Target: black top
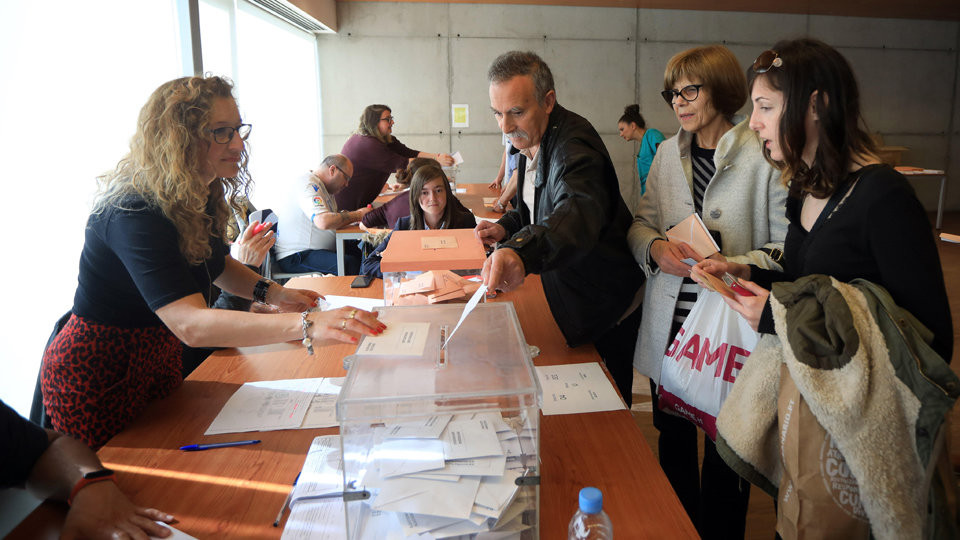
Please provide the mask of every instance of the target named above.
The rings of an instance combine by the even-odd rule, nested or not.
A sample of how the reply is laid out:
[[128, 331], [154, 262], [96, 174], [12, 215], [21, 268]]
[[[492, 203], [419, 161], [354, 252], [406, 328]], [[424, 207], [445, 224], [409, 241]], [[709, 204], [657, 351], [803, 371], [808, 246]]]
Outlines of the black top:
[[45, 430], [39, 426], [28, 421], [0, 400], [0, 488], [7, 488], [22, 485], [29, 476], [32, 469], [39, 458], [46, 450], [48, 446], [48, 438]]
[[[939, 256], [926, 212], [916, 197], [912, 187], [902, 175], [885, 165], [867, 166], [852, 174], [850, 180], [860, 176], [850, 195], [838, 205], [832, 216], [827, 219], [828, 209], [809, 233], [801, 226], [800, 217], [803, 201], [790, 197], [785, 207], [789, 225], [784, 245], [784, 273], [751, 267], [753, 280], [768, 289], [775, 281], [790, 281], [812, 274], [824, 274], [845, 282], [862, 278], [884, 287], [899, 306], [909, 311], [934, 334], [933, 347], [948, 363], [951, 359], [953, 343], [952, 323]], [[760, 321], [760, 331], [774, 333], [769, 303]], [[847, 192], [846, 186], [837, 191]]]
[[161, 324], [154, 312], [165, 305], [198, 292], [202, 293], [209, 304], [211, 291], [210, 284], [223, 272], [228, 248], [219, 237], [210, 236], [211, 257], [199, 265], [190, 265], [180, 252], [176, 227], [157, 207], [149, 205], [139, 197], [130, 197], [123, 201], [124, 210], [111, 206], [99, 214], [91, 214], [85, 232], [85, 241], [80, 259], [78, 283], [74, 301], [73, 313], [103, 324], [121, 327], [136, 327], [157, 326]]

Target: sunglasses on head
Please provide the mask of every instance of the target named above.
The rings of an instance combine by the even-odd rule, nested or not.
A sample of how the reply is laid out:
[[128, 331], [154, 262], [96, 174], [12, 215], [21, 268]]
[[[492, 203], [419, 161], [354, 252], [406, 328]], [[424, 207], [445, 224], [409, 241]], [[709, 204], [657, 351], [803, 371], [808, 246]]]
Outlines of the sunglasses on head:
[[753, 64], [752, 68], [755, 73], [761, 74], [766, 72], [775, 67], [780, 67], [784, 64], [776, 51], [768, 50], [762, 53], [757, 58]]

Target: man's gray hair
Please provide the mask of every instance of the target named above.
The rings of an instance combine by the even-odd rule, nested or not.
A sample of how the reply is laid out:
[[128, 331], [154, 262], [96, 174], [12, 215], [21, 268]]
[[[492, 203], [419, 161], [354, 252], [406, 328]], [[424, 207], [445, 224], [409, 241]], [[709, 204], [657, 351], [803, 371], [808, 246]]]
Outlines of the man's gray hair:
[[341, 169], [346, 169], [347, 165], [347, 158], [340, 154], [334, 154], [326, 157], [322, 160], [321, 165], [321, 169], [333, 166], [337, 167]]
[[554, 80], [549, 67], [538, 55], [532, 52], [511, 51], [501, 55], [494, 60], [487, 73], [488, 82], [498, 84], [520, 75], [530, 75], [533, 81], [536, 99], [540, 105], [544, 105], [546, 93], [554, 89]]

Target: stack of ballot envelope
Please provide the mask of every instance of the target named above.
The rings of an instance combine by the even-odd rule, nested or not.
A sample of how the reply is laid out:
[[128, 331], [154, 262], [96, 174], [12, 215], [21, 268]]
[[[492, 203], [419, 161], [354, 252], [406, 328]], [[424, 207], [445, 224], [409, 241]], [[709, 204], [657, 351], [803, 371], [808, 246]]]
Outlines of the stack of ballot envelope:
[[432, 270], [423, 272], [410, 279], [405, 279], [400, 282], [399, 286], [392, 289], [392, 297], [387, 299], [387, 303], [393, 305], [424, 305], [450, 301], [466, 301], [480, 286], [479, 281], [472, 281], [448, 270]]
[[[517, 478], [536, 474], [536, 432], [517, 418], [507, 421], [497, 412], [457, 415], [437, 415], [415, 421], [381, 425], [373, 435], [374, 445], [363, 452], [367, 468], [362, 480], [351, 485], [352, 490], [369, 490], [370, 500], [352, 503], [354, 539], [450, 539], [454, 538], [493, 539], [522, 538], [525, 531], [529, 532], [536, 517], [536, 490], [534, 486], [520, 487]], [[294, 496], [284, 538], [331, 538], [343, 532], [343, 502], [339, 500], [297, 502], [301, 497]], [[331, 461], [337, 453], [332, 444], [317, 437], [300, 479], [322, 476], [335, 479], [342, 469]], [[336, 491], [343, 483], [335, 481], [326, 484], [328, 491]], [[307, 471], [315, 467], [311, 463], [319, 464], [324, 473]], [[522, 460], [530, 460], [532, 467], [526, 467]], [[344, 446], [345, 453], [356, 451]]]

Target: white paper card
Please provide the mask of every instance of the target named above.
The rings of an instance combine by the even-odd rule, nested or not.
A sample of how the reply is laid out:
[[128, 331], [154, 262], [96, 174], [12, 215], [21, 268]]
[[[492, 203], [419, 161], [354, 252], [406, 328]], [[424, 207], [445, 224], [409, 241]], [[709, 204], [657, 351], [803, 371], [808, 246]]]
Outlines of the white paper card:
[[498, 456], [484, 457], [446, 461], [444, 468], [435, 471], [431, 471], [432, 474], [441, 475], [487, 476], [498, 476], [503, 475], [506, 467], [506, 455]]
[[434, 439], [439, 438], [444, 429], [452, 418], [452, 415], [435, 415], [416, 422], [410, 422], [390, 424], [386, 424], [385, 438], [430, 438]]
[[291, 506], [301, 503], [309, 498], [343, 491], [342, 486], [343, 478], [340, 455], [340, 443], [338, 434], [314, 437], [291, 497]]
[[324, 302], [321, 307], [322, 312], [343, 307], [351, 307], [368, 311], [373, 311], [376, 307], [380, 307], [385, 305], [383, 298], [367, 298], [348, 296], [326, 295], [324, 298]]
[[426, 471], [442, 468], [444, 464], [444, 448], [442, 442], [437, 439], [386, 439], [378, 445], [374, 451], [374, 458], [379, 469], [380, 477], [384, 479], [405, 474]]
[[310, 404], [322, 381], [320, 378], [252, 382], [246, 383], [232, 395], [205, 433], [205, 435], [254, 431], [264, 431], [299, 428], [302, 424]]
[[292, 506], [280, 540], [340, 540], [346, 536], [344, 529], [344, 507], [342, 499], [332, 499], [320, 501], [308, 501]]
[[536, 366], [536, 370], [543, 390], [542, 411], [544, 415], [584, 413], [624, 409], [625, 405], [598, 363], [588, 363], [547, 366]]
[[481, 478], [473, 477], [463, 477], [457, 483], [447, 482], [438, 482], [427, 480], [399, 477], [397, 478], [384, 480], [377, 498], [371, 508], [389, 511], [431, 515], [461, 519], [469, 518]]
[[335, 427], [339, 425], [336, 416], [335, 404], [338, 396], [343, 384], [345, 377], [338, 377], [334, 378], [324, 378], [311, 403], [308, 411], [301, 426], [302, 429], [317, 428]]
[[415, 356], [419, 357], [423, 356], [430, 328], [430, 323], [424, 322], [393, 322], [380, 336], [365, 336], [356, 354], [361, 355]]
[[465, 306], [463, 311], [454, 329], [447, 337], [441, 348], [445, 348], [468, 315], [477, 305], [487, 289], [486, 285], [481, 285], [474, 293]]
[[464, 421], [451, 421], [444, 431], [442, 436], [445, 459], [451, 460], [504, 455], [494, 427], [487, 420], [479, 419]]
[[490, 509], [499, 509], [507, 504], [513, 497], [518, 488], [515, 482], [521, 475], [519, 471], [508, 471], [501, 476], [488, 476], [482, 478], [475, 501], [475, 504], [483, 506]]

